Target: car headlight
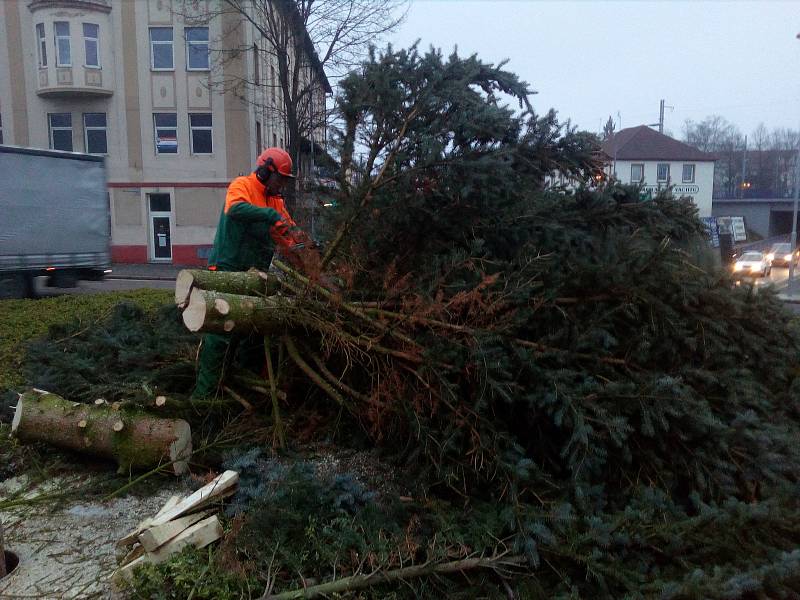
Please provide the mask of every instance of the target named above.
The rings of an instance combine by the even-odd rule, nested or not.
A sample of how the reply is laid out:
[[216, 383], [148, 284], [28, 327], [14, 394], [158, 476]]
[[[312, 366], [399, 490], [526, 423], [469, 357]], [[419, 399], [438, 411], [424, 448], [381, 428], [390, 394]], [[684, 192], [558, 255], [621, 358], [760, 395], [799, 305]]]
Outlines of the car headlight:
[[775, 256], [773, 253], [771, 253], [766, 256], [767, 260], [770, 261], [774, 260]]
[[759, 265], [754, 264], [750, 266], [750, 270], [753, 271], [757, 271], [761, 269], [761, 266]]
[[734, 266], [733, 270], [735, 271], [739, 271], [742, 269], [742, 265], [738, 263], [737, 262]]
[[784, 258], [784, 259], [788, 261], [792, 259], [792, 254], [786, 254]]

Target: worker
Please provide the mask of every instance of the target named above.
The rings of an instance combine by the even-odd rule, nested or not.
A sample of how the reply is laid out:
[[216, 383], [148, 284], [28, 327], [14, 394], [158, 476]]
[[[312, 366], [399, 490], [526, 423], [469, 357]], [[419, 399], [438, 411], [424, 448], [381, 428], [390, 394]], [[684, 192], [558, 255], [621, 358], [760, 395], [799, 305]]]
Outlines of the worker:
[[[235, 178], [229, 185], [209, 260], [208, 269], [216, 271], [244, 271], [255, 268], [265, 271], [269, 269], [276, 246], [294, 267], [318, 273], [319, 257], [309, 237], [300, 230], [287, 212], [281, 192], [285, 185], [294, 178], [291, 157], [281, 148], [273, 147], [265, 150], [258, 156], [255, 171], [249, 175]], [[192, 396], [196, 398], [210, 397], [216, 394], [222, 378], [225, 364], [238, 352], [239, 363], [259, 373], [264, 361], [263, 337], [256, 335], [246, 336], [205, 334], [201, 343], [196, 384]]]

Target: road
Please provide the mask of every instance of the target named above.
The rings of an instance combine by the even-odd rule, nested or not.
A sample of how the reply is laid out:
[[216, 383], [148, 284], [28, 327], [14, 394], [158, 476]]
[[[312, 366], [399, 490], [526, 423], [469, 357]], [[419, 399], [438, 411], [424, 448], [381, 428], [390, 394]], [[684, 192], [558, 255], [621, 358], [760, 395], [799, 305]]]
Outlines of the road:
[[152, 279], [132, 279], [108, 278], [102, 281], [80, 281], [78, 287], [72, 288], [51, 288], [44, 285], [45, 277], [38, 277], [36, 283], [36, 292], [39, 297], [49, 297], [68, 294], [98, 293], [103, 292], [128, 290], [145, 288], [154, 289], [174, 289], [174, 280]]
[[[37, 293], [39, 297], [49, 297], [68, 294], [80, 294], [148, 288], [153, 289], [174, 289], [174, 280], [168, 279], [138, 279], [108, 278], [102, 281], [94, 282], [81, 281], [78, 287], [62, 289], [45, 287], [44, 283], [45, 277], [39, 277], [36, 284]], [[754, 282], [757, 289], [767, 286], [772, 286], [778, 293], [786, 289], [788, 276], [788, 268], [772, 268], [770, 275], [765, 278], [757, 278]], [[787, 302], [784, 306], [795, 314], [800, 314], [800, 303], [793, 303]]]

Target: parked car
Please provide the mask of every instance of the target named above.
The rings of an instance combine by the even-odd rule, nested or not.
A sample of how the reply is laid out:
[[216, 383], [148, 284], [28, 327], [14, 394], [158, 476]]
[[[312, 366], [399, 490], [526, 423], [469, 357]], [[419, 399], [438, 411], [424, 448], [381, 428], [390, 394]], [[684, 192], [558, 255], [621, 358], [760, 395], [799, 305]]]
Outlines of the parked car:
[[774, 244], [767, 255], [767, 260], [770, 266], [789, 267], [791, 262], [794, 261], [796, 265], [800, 256], [800, 250], [795, 249], [793, 253], [791, 249], [791, 244], [787, 243], [777, 243], [779, 244]]
[[770, 270], [770, 265], [766, 255], [761, 252], [753, 251], [748, 251], [737, 257], [733, 265], [733, 269], [734, 275], [743, 277], [747, 276], [756, 277], [763, 277], [769, 274]]

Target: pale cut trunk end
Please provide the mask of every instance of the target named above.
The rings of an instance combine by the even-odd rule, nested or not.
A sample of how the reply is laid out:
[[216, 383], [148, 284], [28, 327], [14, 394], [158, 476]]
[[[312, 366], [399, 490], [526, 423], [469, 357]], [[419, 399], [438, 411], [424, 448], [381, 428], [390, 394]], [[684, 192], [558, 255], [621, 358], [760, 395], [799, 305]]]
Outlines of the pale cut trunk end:
[[227, 315], [230, 311], [230, 305], [225, 299], [217, 298], [214, 302], [215, 308], [219, 314], [223, 315]]
[[205, 321], [206, 313], [206, 302], [202, 292], [195, 288], [191, 293], [188, 304], [182, 315], [184, 323], [189, 330], [195, 332], [200, 331]]
[[12, 420], [11, 431], [11, 435], [15, 434], [18, 428], [22, 418], [23, 408], [23, 396], [20, 394], [18, 398], [17, 404], [14, 415]]
[[194, 277], [190, 270], [182, 270], [178, 275], [176, 279], [175, 290], [175, 302], [178, 307], [182, 308], [188, 305], [189, 301], [189, 297], [193, 287], [194, 281]]

